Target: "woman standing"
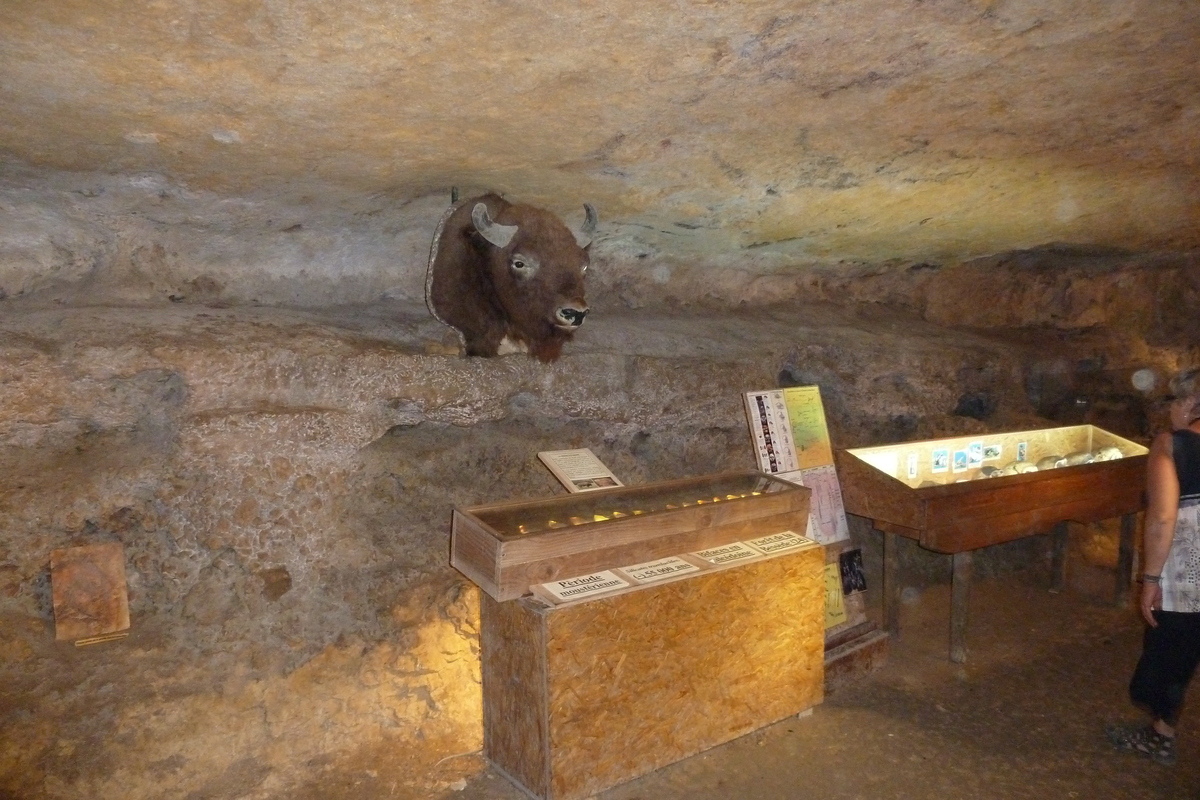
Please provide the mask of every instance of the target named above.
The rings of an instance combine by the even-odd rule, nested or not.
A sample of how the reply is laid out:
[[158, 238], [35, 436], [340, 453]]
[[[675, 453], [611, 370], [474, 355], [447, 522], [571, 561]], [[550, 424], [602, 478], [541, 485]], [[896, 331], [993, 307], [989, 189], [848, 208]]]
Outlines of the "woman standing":
[[1119, 748], [1142, 754], [1162, 764], [1175, 763], [1175, 729], [1187, 686], [1200, 660], [1200, 463], [1200, 369], [1177, 375], [1170, 386], [1174, 396], [1170, 408], [1172, 432], [1158, 435], [1151, 445], [1147, 470], [1147, 510], [1145, 515], [1142, 588], [1139, 608], [1147, 623], [1141, 656], [1130, 685], [1130, 696], [1135, 704], [1149, 711], [1153, 719], [1148, 726], [1114, 725], [1106, 731], [1111, 742]]

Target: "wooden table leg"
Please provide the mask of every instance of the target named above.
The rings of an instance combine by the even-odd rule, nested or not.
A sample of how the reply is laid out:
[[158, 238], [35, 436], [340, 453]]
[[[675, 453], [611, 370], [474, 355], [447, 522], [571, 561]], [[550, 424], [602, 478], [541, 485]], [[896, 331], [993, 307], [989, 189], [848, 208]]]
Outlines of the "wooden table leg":
[[1061, 593], [1066, 588], [1066, 565], [1069, 540], [1068, 523], [1064, 521], [1056, 524], [1051, 533], [1052, 540], [1051, 579], [1050, 592], [1055, 593]]
[[1130, 589], [1133, 578], [1133, 567], [1136, 527], [1136, 513], [1122, 515], [1118, 556], [1115, 580], [1115, 605], [1120, 608], [1127, 608], [1130, 604]]
[[883, 537], [884, 548], [883, 561], [883, 615], [887, 632], [892, 636], [898, 636], [900, 628], [900, 588], [898, 578], [898, 535], [894, 533], [884, 532]]
[[950, 661], [960, 664], [967, 662], [966, 638], [968, 617], [968, 602], [972, 568], [972, 552], [967, 551], [952, 554], [951, 620], [950, 625]]

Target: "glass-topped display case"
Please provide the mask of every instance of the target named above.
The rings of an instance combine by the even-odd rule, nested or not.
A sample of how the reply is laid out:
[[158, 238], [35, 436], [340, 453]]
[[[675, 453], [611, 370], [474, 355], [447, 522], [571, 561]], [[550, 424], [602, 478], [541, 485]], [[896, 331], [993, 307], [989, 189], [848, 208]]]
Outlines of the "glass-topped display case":
[[805, 533], [809, 508], [809, 489], [757, 472], [748, 470], [540, 499], [454, 509], [453, 513], [451, 563], [495, 599], [506, 600], [525, 595], [532, 584], [725, 544], [787, 530]]
[[972, 551], [1033, 535], [1053, 534], [1051, 586], [1060, 591], [1066, 584], [1067, 522], [1089, 523], [1122, 517], [1115, 588], [1120, 603], [1130, 586], [1136, 513], [1142, 508], [1147, 447], [1091, 425], [992, 433], [953, 438], [900, 443], [837, 451], [836, 458], [846, 512], [869, 520], [884, 536], [883, 610], [889, 633], [899, 632], [900, 584], [897, 575], [897, 536], [912, 539], [925, 549], [951, 555], [952, 573], [950, 659], [959, 664], [966, 660], [967, 587], [970, 581]]
[[763, 474], [746, 473], [709, 476], [677, 482], [661, 483], [570, 495], [566, 497], [477, 508], [473, 512], [475, 517], [506, 541], [551, 530], [676, 510], [709, 504], [725, 503], [756, 497], [762, 494], [790, 490], [795, 486]]
[[1046, 429], [1005, 432], [850, 449], [836, 453], [846, 512], [873, 519], [878, 527], [918, 540], [924, 548], [944, 553], [960, 552], [1046, 531], [1060, 521], [1094, 522], [1140, 509], [1147, 447], [1089, 424]]

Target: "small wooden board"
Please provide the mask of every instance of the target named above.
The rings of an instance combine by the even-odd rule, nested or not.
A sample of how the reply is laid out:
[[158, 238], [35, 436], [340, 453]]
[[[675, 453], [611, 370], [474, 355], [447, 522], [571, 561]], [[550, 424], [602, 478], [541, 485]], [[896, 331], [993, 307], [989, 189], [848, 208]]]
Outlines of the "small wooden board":
[[130, 625], [123, 547], [121, 543], [107, 543], [52, 550], [51, 555], [51, 581], [57, 640], [64, 641], [91, 639], [127, 630]]

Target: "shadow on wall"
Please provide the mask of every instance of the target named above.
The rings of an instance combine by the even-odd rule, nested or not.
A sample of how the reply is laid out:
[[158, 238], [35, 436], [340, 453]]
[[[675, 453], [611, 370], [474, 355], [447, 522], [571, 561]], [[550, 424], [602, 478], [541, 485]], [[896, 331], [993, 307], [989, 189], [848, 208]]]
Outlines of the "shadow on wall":
[[1128, 370], [1108, 370], [1102, 356], [1070, 363], [1060, 361], [1031, 365], [1024, 380], [1026, 394], [1039, 415], [1063, 425], [1091, 424], [1130, 439], [1146, 441], [1166, 423], [1165, 406], [1161, 397], [1137, 391], [1130, 383]]

